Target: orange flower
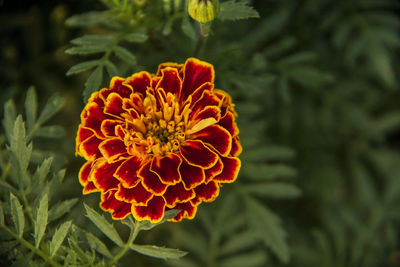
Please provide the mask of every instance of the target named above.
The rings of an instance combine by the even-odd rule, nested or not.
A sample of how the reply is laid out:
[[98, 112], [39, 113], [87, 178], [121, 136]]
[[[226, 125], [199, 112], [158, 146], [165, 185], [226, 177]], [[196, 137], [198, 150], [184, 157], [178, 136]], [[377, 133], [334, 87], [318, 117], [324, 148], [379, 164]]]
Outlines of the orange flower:
[[235, 120], [236, 114], [230, 96], [225, 92], [214, 88], [214, 70], [212, 65], [190, 57], [185, 64], [165, 63], [160, 65], [156, 75], [142, 71], [127, 78], [113, 77], [109, 87], [93, 93], [83, 111], [76, 139], [76, 153], [87, 160], [79, 172], [79, 179], [85, 195], [94, 192], [101, 192], [100, 208], [109, 211], [114, 219], [122, 219], [131, 213], [136, 220], [149, 220], [154, 223], [162, 219], [166, 210], [175, 209], [181, 210], [172, 221], [179, 221], [183, 218], [194, 218], [199, 203], [213, 201], [218, 195], [222, 183], [231, 183], [237, 178], [241, 163], [237, 157], [242, 151]]

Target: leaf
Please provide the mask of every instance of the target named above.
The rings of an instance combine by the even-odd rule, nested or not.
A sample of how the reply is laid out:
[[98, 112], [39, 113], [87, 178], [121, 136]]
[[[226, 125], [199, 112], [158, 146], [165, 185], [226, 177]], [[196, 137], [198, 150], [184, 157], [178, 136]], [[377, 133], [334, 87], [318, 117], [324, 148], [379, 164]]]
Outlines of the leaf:
[[164, 260], [171, 259], [177, 259], [182, 257], [186, 255], [188, 253], [177, 249], [167, 248], [163, 247], [159, 247], [151, 245], [141, 245], [133, 244], [129, 247], [133, 250], [144, 255], [145, 255], [157, 258], [166, 259]]
[[86, 232], [86, 236], [89, 243], [90, 247], [98, 252], [103, 255], [109, 258], [112, 258], [112, 256], [110, 252], [104, 243], [91, 233]]
[[41, 125], [57, 113], [63, 106], [65, 102], [63, 97], [62, 96], [58, 94], [53, 94], [47, 102], [40, 115], [37, 121], [37, 124]]
[[104, 64], [109, 75], [111, 77], [117, 76], [118, 74], [119, 73], [117, 67], [111, 62], [112, 61], [106, 60]]
[[35, 247], [39, 247], [41, 240], [42, 239], [45, 232], [48, 221], [48, 197], [47, 193], [45, 194], [44, 194], [39, 203], [39, 206], [37, 212], [36, 220], [34, 224], [35, 224], [34, 239], [35, 237]]
[[71, 198], [73, 199], [69, 199], [57, 204], [52, 207], [49, 212], [49, 222], [51, 222], [61, 217], [65, 214], [71, 211], [71, 209], [79, 200], [79, 198]]
[[266, 254], [264, 251], [260, 250], [256, 250], [256, 251], [243, 254], [236, 255], [220, 262], [220, 267], [242, 267], [265, 266], [267, 259]]
[[256, 195], [256, 196], [276, 198], [295, 198], [300, 196], [302, 191], [295, 186], [290, 184], [284, 183], [272, 182], [268, 182], [266, 183], [260, 183], [245, 185], [243, 188], [247, 193]]
[[260, 164], [246, 163], [248, 164], [244, 165], [243, 172], [246, 176], [254, 180], [265, 180], [281, 178], [290, 178], [295, 177], [297, 173], [295, 169], [287, 165], [283, 164]]
[[249, 4], [245, 2], [237, 2], [234, 0], [230, 0], [232, 1], [227, 1], [222, 3], [220, 7], [220, 13], [218, 14], [218, 18], [222, 20], [236, 20], [252, 18], [258, 18], [260, 17], [258, 13], [253, 7], [247, 5]]
[[182, 21], [181, 30], [182, 28], [183, 33], [187, 36], [192, 40], [196, 40], [196, 33], [194, 28], [190, 21], [189, 22], [188, 16], [185, 16]]
[[25, 219], [23, 209], [18, 199], [14, 194], [10, 193], [10, 202], [11, 214], [16, 227], [16, 231], [19, 236], [22, 237], [24, 229], [25, 223]]
[[114, 41], [115, 37], [114, 35], [107, 35], [87, 34], [89, 35], [84, 35], [80, 37], [74, 39], [70, 41], [73, 44], [79, 46], [92, 46], [90, 45], [99, 46], [110, 47]]
[[245, 150], [242, 156], [240, 157], [244, 160], [257, 161], [264, 161], [275, 160], [273, 161], [282, 160], [288, 160], [293, 158], [295, 154], [293, 150], [287, 147], [279, 146], [270, 145], [266, 146], [257, 146], [257, 147]]
[[66, 75], [69, 76], [71, 75], [80, 73], [88, 70], [91, 69], [99, 64], [101, 62], [98, 60], [89, 60], [91, 61], [86, 61], [75, 65], [70, 68], [67, 72]]
[[49, 126], [44, 126], [35, 132], [35, 136], [37, 137], [50, 138], [60, 138], [65, 136], [65, 132], [64, 127], [63, 127], [59, 125], [53, 125]]
[[85, 204], [84, 204], [87, 214], [87, 216], [101, 231], [116, 244], [121, 247], [124, 245], [124, 244], [115, 228], [114, 229], [113, 225], [108, 222], [104, 217], [100, 215], [94, 210]]
[[14, 123], [16, 119], [17, 115], [16, 114], [16, 108], [14, 102], [11, 100], [9, 100], [5, 103], [4, 108], [4, 114], [3, 125], [6, 132], [7, 139], [10, 140], [11, 140], [12, 136], [12, 133], [14, 129]]
[[102, 82], [103, 76], [103, 70], [102, 66], [98, 66], [91, 74], [88, 78], [88, 79], [85, 83], [85, 88], [83, 94], [84, 98], [84, 102], [86, 103], [90, 97], [92, 93], [98, 90]]
[[138, 33], [131, 33], [124, 36], [124, 40], [129, 41], [127, 42], [140, 43], [147, 41], [148, 37], [149, 36], [145, 33], [140, 33], [136, 32]]
[[250, 229], [228, 237], [230, 238], [221, 246], [220, 251], [220, 255], [225, 255], [233, 253], [250, 248], [252, 246], [253, 246], [261, 240], [260, 235], [261, 234], [253, 229]]
[[34, 253], [32, 252], [27, 255], [24, 255], [19, 258], [14, 262], [13, 263], [10, 267], [23, 267], [28, 266], [29, 263], [31, 263]]
[[18, 191], [6, 182], [7, 181], [0, 180], [0, 188], [4, 189], [7, 192], [12, 192], [16, 193]]
[[56, 230], [56, 231], [54, 235], [50, 244], [50, 256], [53, 257], [56, 253], [60, 246], [63, 242], [70, 228], [72, 221], [68, 221], [64, 223]]
[[111, 19], [115, 16], [114, 15], [106, 12], [98, 11], [91, 11], [93, 12], [82, 13], [84, 14], [75, 15], [71, 17], [66, 20], [66, 25], [76, 27], [87, 26], [106, 23]]
[[279, 218], [267, 208], [262, 205], [257, 201], [250, 197], [246, 197], [245, 200], [248, 207], [247, 209], [249, 213], [250, 223], [261, 232], [263, 233], [262, 235], [264, 242], [279, 259], [284, 263], [288, 263], [290, 256], [289, 247], [286, 241], [286, 233], [282, 226]]
[[71, 55], [84, 55], [95, 54], [103, 52], [106, 52], [109, 48], [109, 46], [108, 45], [100, 44], [89, 44], [91, 45], [75, 46], [74, 46], [65, 50], [65, 53]]
[[160, 222], [154, 224], [148, 221], [144, 221], [140, 222], [140, 229], [143, 230], [149, 230], [161, 224], [162, 224], [170, 219], [174, 218], [180, 211], [181, 210], [175, 209], [167, 211], [166, 211], [163, 218]]
[[51, 157], [46, 159], [45, 159], [39, 167], [37, 168], [35, 173], [32, 179], [35, 186], [42, 186], [50, 170], [51, 165], [53, 161], [53, 158]]
[[136, 65], [137, 61], [136, 56], [134, 55], [129, 51], [123, 47], [119, 46], [118, 46], [114, 49], [114, 53], [121, 59], [127, 63], [131, 65]]
[[0, 225], [4, 225], [4, 212], [3, 205], [0, 201]]
[[34, 87], [30, 87], [27, 92], [27, 94], [25, 100], [25, 110], [26, 118], [27, 130], [29, 133], [32, 129], [35, 123], [37, 115], [37, 95], [35, 91]]

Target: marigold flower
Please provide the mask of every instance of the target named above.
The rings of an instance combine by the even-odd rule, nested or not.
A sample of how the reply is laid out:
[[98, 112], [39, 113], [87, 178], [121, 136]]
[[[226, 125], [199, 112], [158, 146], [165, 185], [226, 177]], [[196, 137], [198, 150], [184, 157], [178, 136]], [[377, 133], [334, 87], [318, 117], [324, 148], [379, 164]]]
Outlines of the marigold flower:
[[162, 219], [166, 210], [175, 209], [181, 210], [172, 221], [179, 221], [183, 218], [194, 218], [199, 203], [212, 201], [216, 198], [223, 183], [232, 183], [237, 177], [242, 162], [236, 157], [241, 153], [242, 149], [238, 135], [239, 131], [235, 121], [236, 113], [230, 97], [226, 92], [214, 88], [214, 70], [212, 65], [190, 57], [185, 64], [165, 63], [160, 65], [156, 75], [143, 71], [126, 78], [114, 77], [111, 81], [110, 86], [92, 94], [81, 115], [81, 120], [76, 139], [76, 153], [87, 160], [79, 172], [79, 180], [83, 187], [83, 194], [101, 192], [100, 208], [111, 213], [113, 219], [122, 219], [131, 213], [137, 221], [148, 220], [154, 223]]

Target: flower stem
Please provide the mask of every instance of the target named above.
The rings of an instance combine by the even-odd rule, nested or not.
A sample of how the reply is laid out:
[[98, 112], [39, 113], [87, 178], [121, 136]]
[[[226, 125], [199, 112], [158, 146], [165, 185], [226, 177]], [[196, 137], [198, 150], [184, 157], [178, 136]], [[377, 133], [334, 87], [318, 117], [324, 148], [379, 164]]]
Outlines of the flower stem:
[[1, 228], [3, 229], [10, 235], [14, 238], [22, 245], [29, 249], [33, 252], [41, 257], [47, 263], [54, 267], [60, 267], [63, 266], [59, 264], [50, 258], [50, 256], [45, 253], [45, 252], [34, 246], [22, 237], [12, 231], [7, 227], [4, 225], [0, 225]]
[[207, 38], [208, 38], [211, 26], [211, 22], [206, 22], [208, 23], [199, 23], [200, 27], [199, 37], [198, 38], [194, 52], [194, 57], [198, 57], [202, 48], [206, 42]]
[[136, 221], [133, 228], [131, 228], [131, 230], [130, 235], [128, 240], [122, 248], [112, 259], [110, 263], [112, 265], [116, 263], [121, 257], [123, 257], [130, 248], [130, 247], [137, 236], [140, 230], [140, 222]]

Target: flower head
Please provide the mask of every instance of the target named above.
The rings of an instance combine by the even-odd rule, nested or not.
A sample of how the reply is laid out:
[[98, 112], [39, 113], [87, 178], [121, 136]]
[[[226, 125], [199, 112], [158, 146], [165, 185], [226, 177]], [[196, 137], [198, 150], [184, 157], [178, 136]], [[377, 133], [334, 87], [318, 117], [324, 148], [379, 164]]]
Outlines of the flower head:
[[212, 65], [190, 57], [185, 64], [165, 63], [160, 65], [155, 75], [142, 71], [127, 78], [113, 77], [109, 87], [93, 93], [83, 111], [76, 139], [76, 153], [87, 160], [79, 172], [79, 179], [85, 195], [94, 192], [101, 192], [100, 208], [109, 211], [114, 219], [121, 219], [131, 214], [138, 220], [149, 220], [154, 223], [162, 219], [166, 210], [175, 209], [181, 210], [172, 221], [179, 221], [183, 218], [194, 218], [198, 204], [212, 201], [218, 196], [221, 184], [233, 182], [237, 177], [241, 163], [237, 157], [242, 151], [235, 120], [236, 114], [230, 97], [226, 92], [214, 88], [214, 70]]
[[219, 12], [219, 0], [189, 0], [188, 5], [188, 12], [191, 17], [195, 20], [201, 23], [204, 23], [209, 22], [215, 19], [215, 18]]

